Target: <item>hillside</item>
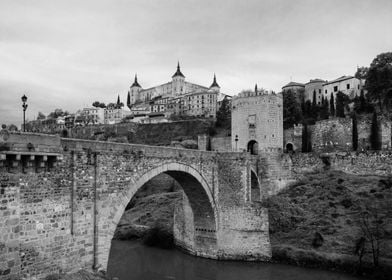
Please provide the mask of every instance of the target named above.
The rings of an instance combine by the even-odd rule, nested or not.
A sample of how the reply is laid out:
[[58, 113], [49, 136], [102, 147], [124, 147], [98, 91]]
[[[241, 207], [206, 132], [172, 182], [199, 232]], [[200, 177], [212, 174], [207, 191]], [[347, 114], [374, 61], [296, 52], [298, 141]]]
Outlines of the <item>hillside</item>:
[[[361, 245], [361, 237], [366, 237], [364, 260], [365, 266], [373, 267], [372, 251], [370, 239], [374, 238], [374, 243], [376, 247], [378, 238], [380, 265], [392, 264], [392, 179], [378, 176], [357, 176], [335, 171], [325, 172], [306, 174], [306, 178], [265, 201], [265, 205], [269, 208], [270, 228], [270, 235], [274, 259], [298, 264], [307, 265], [336, 267], [349, 270], [360, 260], [355, 253], [356, 247]], [[365, 230], [367, 225], [369, 230]]]

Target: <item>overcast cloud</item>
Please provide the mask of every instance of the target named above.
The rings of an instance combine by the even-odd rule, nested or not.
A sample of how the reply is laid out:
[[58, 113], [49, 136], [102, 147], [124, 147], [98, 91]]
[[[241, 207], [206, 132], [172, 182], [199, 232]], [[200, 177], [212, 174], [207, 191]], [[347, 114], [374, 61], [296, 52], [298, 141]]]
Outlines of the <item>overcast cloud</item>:
[[269, 0], [236, 1], [232, 0], [197, 1], [189, 0], [142, 0], [138, 1], [72, 0], [34, 0], [0, 0], [0, 123], [13, 123], [20, 125], [22, 114], [20, 97], [25, 93], [28, 97], [27, 119], [36, 119], [38, 111], [48, 113], [59, 107], [72, 112], [90, 105], [94, 101], [115, 102], [118, 94], [124, 102], [128, 89], [137, 71], [140, 84], [146, 88], [169, 81], [179, 59], [187, 81], [210, 86], [214, 71], [223, 92], [233, 95], [246, 88], [253, 88], [256, 82], [261, 87], [277, 91], [293, 77], [292, 81], [305, 82], [312, 78], [333, 79], [343, 75], [354, 75], [357, 65], [368, 66], [374, 57], [381, 52], [392, 51], [392, 0], [342, 0], [338, 1], [314, 0]]

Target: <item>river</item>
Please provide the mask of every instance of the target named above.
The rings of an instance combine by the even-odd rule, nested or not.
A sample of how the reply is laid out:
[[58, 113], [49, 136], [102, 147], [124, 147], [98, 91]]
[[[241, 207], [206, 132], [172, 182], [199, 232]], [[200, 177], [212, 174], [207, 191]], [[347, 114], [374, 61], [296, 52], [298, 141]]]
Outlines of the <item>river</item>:
[[121, 241], [113, 240], [109, 259], [108, 272], [109, 280], [113, 277], [117, 277], [121, 280], [166, 280], [170, 279], [187, 280], [296, 280], [349, 280], [360, 279], [345, 274], [321, 270], [304, 268], [289, 265], [247, 262], [219, 261], [195, 257], [183, 253], [177, 250], [167, 250], [145, 246], [138, 241]]

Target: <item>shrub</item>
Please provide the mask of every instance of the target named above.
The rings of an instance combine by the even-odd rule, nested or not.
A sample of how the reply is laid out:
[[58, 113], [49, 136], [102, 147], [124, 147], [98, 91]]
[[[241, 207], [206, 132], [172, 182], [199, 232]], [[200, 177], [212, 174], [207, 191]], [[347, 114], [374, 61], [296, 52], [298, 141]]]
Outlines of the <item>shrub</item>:
[[143, 238], [143, 243], [148, 246], [159, 247], [165, 249], [170, 249], [174, 247], [174, 241], [172, 233], [167, 231], [163, 226], [159, 225], [155, 225], [147, 233]]

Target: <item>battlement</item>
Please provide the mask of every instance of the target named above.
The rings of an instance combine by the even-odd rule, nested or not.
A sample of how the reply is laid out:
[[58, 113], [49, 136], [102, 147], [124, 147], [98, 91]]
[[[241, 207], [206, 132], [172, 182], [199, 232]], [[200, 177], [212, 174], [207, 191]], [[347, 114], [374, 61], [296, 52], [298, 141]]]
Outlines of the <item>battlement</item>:
[[264, 90], [256, 92], [252, 91], [245, 91], [238, 94], [238, 95], [233, 97], [232, 102], [232, 109], [235, 110], [240, 108], [264, 104], [280, 105], [283, 103], [283, 99], [281, 94], [277, 94], [273, 92], [269, 92]]
[[276, 94], [274, 91], [270, 91], [262, 89], [257, 91], [254, 91], [248, 90], [238, 93], [238, 95], [234, 96], [233, 97], [233, 101], [237, 99], [243, 98], [254, 97], [258, 96], [271, 97], [273, 96], [282, 98], [281, 94], [280, 93]]

